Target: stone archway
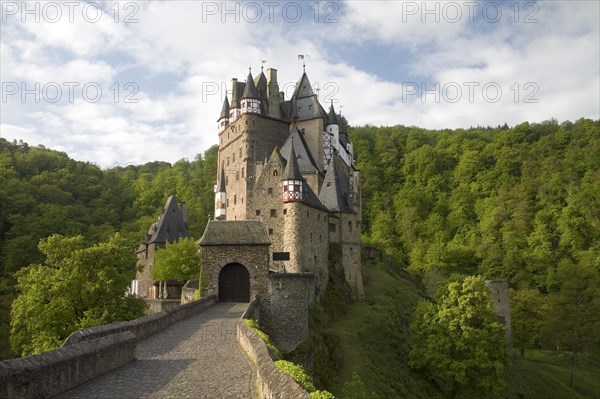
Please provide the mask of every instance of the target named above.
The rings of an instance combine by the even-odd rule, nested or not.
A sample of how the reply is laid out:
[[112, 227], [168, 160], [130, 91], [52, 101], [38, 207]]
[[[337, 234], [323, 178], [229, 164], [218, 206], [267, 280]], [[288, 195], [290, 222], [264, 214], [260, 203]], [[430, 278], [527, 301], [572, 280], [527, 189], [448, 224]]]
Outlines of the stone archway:
[[229, 263], [222, 268], [219, 273], [218, 284], [218, 296], [219, 302], [250, 302], [250, 275], [246, 267], [239, 263]]

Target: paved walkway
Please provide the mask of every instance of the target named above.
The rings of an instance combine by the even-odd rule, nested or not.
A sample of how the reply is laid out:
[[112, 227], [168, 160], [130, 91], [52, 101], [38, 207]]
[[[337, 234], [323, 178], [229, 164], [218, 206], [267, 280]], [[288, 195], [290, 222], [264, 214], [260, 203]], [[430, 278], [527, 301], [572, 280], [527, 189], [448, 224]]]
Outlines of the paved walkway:
[[248, 305], [225, 303], [216, 305], [198, 314], [180, 322], [139, 342], [136, 351], [136, 360], [118, 369], [114, 370], [66, 392], [56, 397], [62, 399], [104, 398], [117, 399], [152, 398], [229, 399], [253, 399], [257, 398], [253, 367], [239, 347], [235, 335], [237, 322]]

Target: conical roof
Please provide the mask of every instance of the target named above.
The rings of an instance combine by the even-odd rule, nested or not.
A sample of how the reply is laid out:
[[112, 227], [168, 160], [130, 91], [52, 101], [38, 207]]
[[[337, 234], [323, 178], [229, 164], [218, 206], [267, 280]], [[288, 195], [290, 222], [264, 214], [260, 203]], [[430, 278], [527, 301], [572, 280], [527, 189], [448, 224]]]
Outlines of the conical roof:
[[227, 96], [227, 94], [223, 103], [222, 109], [220, 115], [219, 120], [224, 118], [228, 118], [229, 116], [229, 110], [230, 108], [229, 101]]
[[332, 100], [330, 107], [330, 108], [328, 116], [328, 120], [327, 124], [330, 125], [338, 125], [337, 115], [336, 114], [333, 106], [333, 102]]
[[225, 176], [225, 172], [223, 167], [221, 167], [220, 175], [217, 192], [226, 192], [226, 185]]
[[296, 154], [293, 143], [292, 141], [292, 145], [289, 146], [289, 156], [288, 154], [287, 162], [284, 173], [284, 180], [302, 180], [302, 176], [300, 172], [300, 169], [298, 165]]
[[255, 83], [253, 78], [251, 72], [249, 72], [244, 90], [241, 98], [258, 98], [258, 95]]

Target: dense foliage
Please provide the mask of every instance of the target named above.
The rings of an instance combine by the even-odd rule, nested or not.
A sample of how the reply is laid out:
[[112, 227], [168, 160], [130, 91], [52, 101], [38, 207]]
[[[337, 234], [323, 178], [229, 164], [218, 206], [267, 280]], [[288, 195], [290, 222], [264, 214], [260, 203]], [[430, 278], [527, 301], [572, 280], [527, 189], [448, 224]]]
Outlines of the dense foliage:
[[151, 275], [154, 279], [163, 280], [168, 280], [172, 279], [176, 280], [185, 281], [196, 278], [200, 275], [200, 256], [196, 242], [191, 238], [183, 238], [173, 243], [167, 243], [165, 248], [157, 251], [154, 256], [154, 264], [151, 271]]
[[126, 241], [116, 234], [106, 242], [87, 247], [82, 236], [68, 237], [53, 235], [39, 243], [39, 248], [46, 260], [44, 264], [34, 264], [21, 269], [15, 274], [19, 296], [13, 301], [11, 316], [11, 344], [14, 352], [24, 356], [57, 348], [71, 333], [77, 329], [140, 317], [145, 314], [147, 306], [143, 300], [132, 296], [123, 296], [131, 280], [135, 277], [135, 257]]
[[504, 369], [508, 359], [504, 327], [497, 320], [490, 298], [490, 294], [481, 276], [469, 276], [451, 282], [440, 290], [436, 303], [424, 301], [417, 307], [411, 327], [414, 345], [410, 355], [410, 365], [418, 368], [422, 368], [448, 398], [497, 397], [503, 391]]
[[9, 349], [9, 309], [16, 294], [14, 273], [31, 264], [40, 264], [44, 262], [44, 255], [38, 248], [38, 243], [53, 234], [68, 236], [82, 236], [87, 245], [105, 241], [118, 231], [131, 249], [135, 248], [149, 227], [160, 213], [168, 196], [176, 194], [179, 201], [187, 203], [191, 237], [199, 238], [213, 207], [212, 189], [216, 174], [216, 145], [192, 161], [182, 160], [173, 165], [163, 162], [153, 162], [142, 165], [117, 166], [104, 170], [93, 164], [71, 160], [65, 153], [49, 150], [41, 146], [33, 147], [23, 142], [10, 142], [0, 137], [0, 289], [2, 296], [0, 307], [0, 358], [15, 356]]
[[350, 133], [361, 172], [365, 242], [377, 245], [427, 282], [453, 273], [480, 274], [490, 278], [508, 279], [513, 288], [536, 288], [544, 294], [558, 291], [557, 269], [563, 259], [600, 269], [600, 122], [583, 119], [574, 123], [550, 121], [537, 124], [524, 123], [511, 129], [482, 129], [431, 131], [400, 126], [379, 128], [369, 127], [351, 129]]

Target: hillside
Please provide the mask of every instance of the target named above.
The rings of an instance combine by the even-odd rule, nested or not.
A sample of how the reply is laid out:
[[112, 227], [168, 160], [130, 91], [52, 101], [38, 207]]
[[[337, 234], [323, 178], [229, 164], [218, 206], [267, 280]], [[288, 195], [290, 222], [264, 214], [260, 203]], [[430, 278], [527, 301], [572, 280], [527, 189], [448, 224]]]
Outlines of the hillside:
[[[409, 326], [416, 303], [424, 299], [424, 294], [412, 277], [398, 268], [393, 263], [378, 259], [365, 262], [366, 302], [351, 305], [345, 314], [331, 324], [339, 340], [338, 360], [341, 366], [329, 382], [329, 388], [338, 398], [343, 398], [344, 383], [350, 380], [353, 372], [358, 372], [368, 392], [373, 392], [380, 398], [442, 398], [441, 393], [420, 374], [408, 367], [408, 355], [411, 345]], [[580, 360], [578, 387], [575, 391], [569, 386], [570, 364], [571, 359], [568, 353], [535, 350], [527, 352], [526, 358], [513, 357], [506, 373], [506, 386], [502, 399], [534, 398], [547, 399], [582, 398], [600, 398], [600, 357], [587, 355]]]

